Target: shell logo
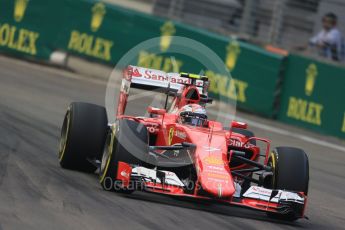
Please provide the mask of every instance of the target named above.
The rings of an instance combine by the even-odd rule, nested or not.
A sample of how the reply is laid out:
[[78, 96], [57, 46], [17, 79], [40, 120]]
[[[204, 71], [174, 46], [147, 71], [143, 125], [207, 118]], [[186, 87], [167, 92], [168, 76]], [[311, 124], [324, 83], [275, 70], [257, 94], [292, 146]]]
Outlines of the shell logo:
[[222, 159], [218, 157], [213, 156], [209, 156], [205, 158], [204, 161], [205, 162], [210, 165], [224, 165], [224, 163]]

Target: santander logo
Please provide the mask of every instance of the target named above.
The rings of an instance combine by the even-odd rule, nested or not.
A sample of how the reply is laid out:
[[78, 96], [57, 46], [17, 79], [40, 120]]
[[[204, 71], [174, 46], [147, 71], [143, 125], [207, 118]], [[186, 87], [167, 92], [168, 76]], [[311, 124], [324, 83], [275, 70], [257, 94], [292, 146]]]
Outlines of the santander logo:
[[134, 68], [132, 72], [132, 77], [141, 77], [142, 75], [137, 68]]

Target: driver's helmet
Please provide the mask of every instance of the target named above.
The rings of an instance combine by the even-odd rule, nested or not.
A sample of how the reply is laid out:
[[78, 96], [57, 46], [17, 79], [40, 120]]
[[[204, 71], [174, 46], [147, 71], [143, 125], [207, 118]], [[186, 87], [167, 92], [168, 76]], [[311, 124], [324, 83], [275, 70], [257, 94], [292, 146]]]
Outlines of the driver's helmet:
[[179, 116], [178, 119], [180, 123], [185, 124], [196, 126], [203, 127], [207, 126], [207, 117], [205, 108], [198, 104], [189, 104], [182, 107], [179, 112]]

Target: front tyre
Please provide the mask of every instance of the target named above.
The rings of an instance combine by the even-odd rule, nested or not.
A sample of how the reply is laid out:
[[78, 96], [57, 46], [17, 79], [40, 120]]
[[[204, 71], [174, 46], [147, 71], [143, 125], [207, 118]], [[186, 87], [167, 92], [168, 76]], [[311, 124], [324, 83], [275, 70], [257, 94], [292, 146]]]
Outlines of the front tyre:
[[[308, 194], [309, 178], [309, 166], [308, 157], [304, 151], [300, 149], [292, 147], [277, 147], [271, 154], [268, 163], [268, 165], [272, 167], [273, 171], [273, 176], [271, 182], [269, 186], [271, 189], [288, 190], [286, 191], [302, 192], [306, 195]], [[266, 213], [271, 217], [280, 219], [284, 220], [293, 221], [299, 218], [295, 213], [280, 214], [278, 213]]]
[[107, 127], [107, 117], [105, 108], [94, 104], [78, 102], [73, 102], [69, 106], [64, 119], [61, 131], [61, 135], [58, 154], [59, 162], [62, 168], [81, 171], [90, 173], [95, 171], [96, 167], [87, 160], [90, 159], [99, 159], [104, 145]]

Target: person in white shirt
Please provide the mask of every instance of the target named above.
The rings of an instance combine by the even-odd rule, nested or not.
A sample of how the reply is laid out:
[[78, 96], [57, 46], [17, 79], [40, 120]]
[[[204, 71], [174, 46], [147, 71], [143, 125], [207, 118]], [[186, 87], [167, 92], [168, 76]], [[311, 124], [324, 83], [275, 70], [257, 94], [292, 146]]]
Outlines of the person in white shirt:
[[310, 45], [316, 48], [319, 54], [324, 57], [329, 58], [335, 61], [339, 61], [343, 59], [344, 55], [344, 42], [341, 33], [337, 27], [337, 16], [333, 13], [328, 13], [322, 18], [322, 22], [323, 28], [318, 34], [310, 39]]

